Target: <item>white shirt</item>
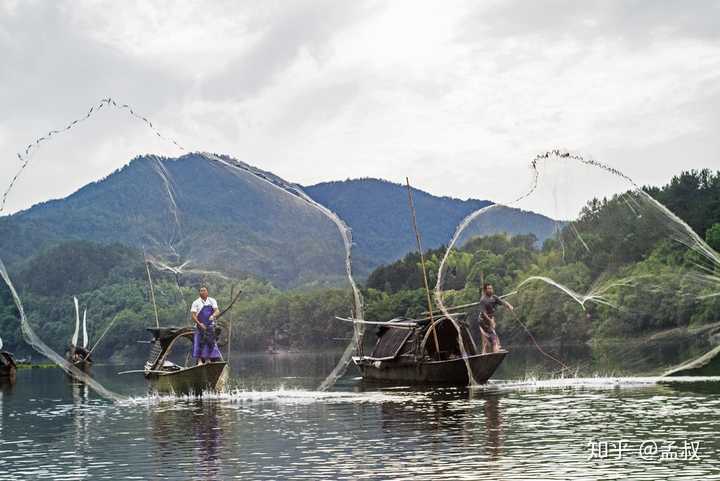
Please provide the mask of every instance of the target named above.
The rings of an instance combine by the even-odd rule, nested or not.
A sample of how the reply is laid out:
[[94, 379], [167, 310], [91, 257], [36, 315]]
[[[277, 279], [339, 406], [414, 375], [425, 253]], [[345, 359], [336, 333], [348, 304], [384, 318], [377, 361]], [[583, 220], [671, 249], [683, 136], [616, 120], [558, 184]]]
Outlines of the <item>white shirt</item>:
[[207, 297], [204, 302], [199, 296], [192, 304], [190, 309], [192, 313], [198, 313], [206, 306], [211, 306], [215, 309], [218, 309], [218, 304], [215, 299], [211, 297]]

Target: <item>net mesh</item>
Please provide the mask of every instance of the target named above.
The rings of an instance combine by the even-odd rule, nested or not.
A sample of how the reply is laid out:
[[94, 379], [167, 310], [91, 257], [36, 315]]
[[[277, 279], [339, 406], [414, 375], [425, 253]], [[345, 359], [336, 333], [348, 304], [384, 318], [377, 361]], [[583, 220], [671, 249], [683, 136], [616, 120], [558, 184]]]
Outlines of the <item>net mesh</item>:
[[[451, 305], [477, 302], [483, 283], [491, 283], [496, 292], [515, 309], [500, 308], [497, 319], [505, 348], [531, 346], [541, 354], [541, 361], [565, 375], [619, 372], [662, 374], [670, 367], [699, 355], [711, 347], [718, 325], [714, 313], [718, 288], [718, 255], [691, 227], [654, 198], [651, 189], [643, 189], [621, 172], [601, 162], [568, 152], [557, 150], [538, 155], [529, 166], [530, 188], [511, 197], [507, 203], [490, 206], [472, 213], [458, 227], [441, 262], [435, 291], [436, 301], [446, 315], [452, 315]], [[483, 222], [514, 209], [526, 212], [529, 223], [537, 212], [556, 221], [555, 234], [542, 240], [532, 236], [475, 236]], [[580, 362], [572, 352], [573, 346], [590, 347], [591, 354]], [[458, 280], [454, 274], [465, 259], [469, 259], [473, 269]]]
[[[21, 163], [3, 195], [0, 213], [13, 194], [29, 184], [43, 181], [43, 165], [52, 159], [52, 139], [77, 127], [103, 110], [123, 110], [139, 121], [156, 137], [172, 145], [181, 156], [140, 155], [127, 164], [127, 159], [108, 155], [102, 162], [115, 162], [115, 171], [104, 180], [85, 186], [61, 202], [46, 202], [2, 219], [4, 262], [0, 271], [19, 314], [22, 336], [30, 346], [102, 395], [117, 400], [123, 395], [109, 391], [71, 361], [81, 347], [94, 351], [98, 341], [105, 341], [104, 358], [127, 357], [137, 351], [137, 341], [148, 337], [144, 329], [155, 325], [189, 325], [189, 306], [200, 284], [208, 285], [222, 308], [230, 302], [230, 290], [242, 289], [251, 316], [270, 301], [278, 308], [278, 289], [296, 292], [300, 302], [310, 302], [322, 289], [333, 302], [323, 307], [304, 306], [287, 316], [308, 316], [308, 331], [316, 335], [321, 328], [310, 323], [334, 324], [335, 315], [346, 315], [351, 308], [355, 317], [363, 318], [363, 298], [352, 277], [350, 229], [335, 214], [306, 195], [301, 188], [273, 174], [226, 156], [205, 152], [188, 152], [176, 141], [163, 135], [151, 122], [128, 105], [109, 98], [99, 102], [82, 117], [33, 141], [18, 157]], [[353, 326], [353, 340], [320, 389], [328, 389], [344, 371], [363, 333], [363, 324]], [[72, 332], [81, 308], [87, 311], [81, 337], [86, 346], [78, 346], [78, 331]], [[287, 337], [286, 326], [277, 326], [274, 337]], [[270, 326], [258, 326], [255, 339], [261, 339]], [[153, 281], [152, 297], [148, 290], [148, 277]], [[124, 326], [115, 333], [113, 326]]]
[[[83, 347], [89, 356], [103, 339], [111, 346], [102, 355], [128, 357], [151, 324], [187, 325], [195, 287], [208, 283], [214, 296], [227, 305], [239, 286], [247, 300], [243, 320], [249, 342], [269, 342], [274, 350], [293, 337], [321, 336], [333, 329], [335, 315], [364, 319], [364, 299], [352, 276], [352, 233], [342, 219], [307, 195], [301, 188], [273, 174], [227, 156], [206, 152], [189, 152], [129, 106], [110, 98], [102, 100], [83, 116], [33, 141], [18, 156], [20, 165], [3, 193], [0, 212], [4, 212], [9, 198], [29, 183], [43, 182], [44, 168], [52, 157], [49, 141], [112, 108], [129, 114], [154, 136], [182, 156], [141, 155], [130, 161], [109, 155], [116, 169], [106, 179], [83, 187], [62, 202], [51, 201], [0, 219], [2, 261], [0, 271], [19, 316], [22, 336], [32, 347], [102, 395], [114, 399], [122, 398], [73, 365], [71, 354]], [[483, 284], [488, 282], [514, 309], [499, 310], [499, 327], [505, 348], [529, 345], [541, 356], [529, 361], [527, 366], [545, 364], [563, 375], [595, 370], [658, 374], [710, 350], [720, 329], [716, 314], [720, 301], [719, 255], [691, 227], [657, 200], [655, 190], [642, 188], [613, 166], [573, 153], [555, 149], [537, 156], [529, 165], [526, 186], [508, 185], [508, 200], [474, 211], [458, 225], [430, 279], [435, 279], [434, 302], [455, 327], [462, 357], [468, 354], [460, 333], [464, 328], [454, 306], [476, 304]], [[336, 366], [319, 387], [328, 390], [346, 370], [353, 354], [361, 348], [365, 324], [353, 323], [353, 337]], [[520, 219], [526, 224], [527, 235], [484, 235], [496, 224], [511, 225]], [[572, 349], [589, 350], [591, 354], [578, 362]], [[82, 346], [78, 346], [81, 309], [83, 313]], [[555, 230], [535, 228], [553, 221]], [[148, 292], [148, 278], [154, 279], [154, 291]], [[262, 339], [263, 332], [272, 332], [272, 340]], [[112, 330], [122, 324], [122, 337]]]

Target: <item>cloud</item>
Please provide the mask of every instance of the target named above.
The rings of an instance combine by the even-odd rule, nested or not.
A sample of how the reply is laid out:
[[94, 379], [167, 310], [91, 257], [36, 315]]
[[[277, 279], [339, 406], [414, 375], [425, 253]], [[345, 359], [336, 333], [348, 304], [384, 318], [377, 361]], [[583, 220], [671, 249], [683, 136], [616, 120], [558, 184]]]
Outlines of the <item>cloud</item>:
[[246, 99], [273, 85], [279, 75], [291, 67], [301, 53], [305, 51], [320, 64], [330, 52], [333, 35], [349, 26], [362, 20], [374, 12], [366, 3], [361, 1], [345, 3], [329, 0], [282, 3], [280, 8], [273, 9], [271, 14], [251, 22], [251, 33], [245, 41], [249, 44], [244, 52], [229, 62], [221, 72], [207, 79], [204, 83], [204, 91], [210, 99]]
[[[131, 104], [166, 134], [189, 148], [226, 153], [300, 183], [368, 176], [401, 181], [408, 175], [418, 187], [444, 196], [507, 199], [535, 153], [560, 146], [587, 153], [630, 172], [641, 183], [668, 178], [682, 167], [720, 167], [716, 107], [720, 92], [720, 45], [715, 24], [719, 2], [559, 1], [538, 2], [406, 1], [177, 2], [141, 1], [115, 2], [0, 2], [0, 111], [0, 178], [10, 179], [18, 167], [14, 155], [32, 139], [80, 115], [101, 98], [111, 96]], [[49, 198], [66, 195], [85, 183], [107, 174], [140, 153], [178, 153], [124, 114], [104, 112], [92, 121], [42, 147], [9, 203], [12, 210]], [[689, 154], [679, 166], [676, 155], [683, 150]]]
[[683, 38], [717, 42], [720, 38], [720, 31], [717, 27], [717, 19], [720, 14], [720, 2], [716, 0], [699, 0], [691, 3], [668, 0], [590, 0], [581, 2], [570, 0], [549, 0], [541, 2], [526, 2], [519, 0], [509, 0], [476, 7], [468, 16], [458, 37], [465, 40], [481, 40], [487, 37], [506, 38], [542, 35], [544, 40], [552, 39], [559, 41], [570, 39], [588, 43], [597, 40], [622, 41], [634, 46], [646, 46], [655, 41], [670, 38], [674, 39]]
[[124, 96], [141, 103], [146, 109], [155, 110], [187, 88], [189, 82], [171, 71], [149, 64], [118, 50], [92, 40], [79, 26], [72, 4], [49, 2], [19, 2], [15, 8], [0, 15], [0, 49], [3, 53], [4, 68], [0, 69], [0, 81], [4, 87], [0, 92], [0, 105], [12, 112], [14, 121], [26, 115], [34, 118], [40, 110], [46, 118], [66, 118], [96, 99], [109, 95]]

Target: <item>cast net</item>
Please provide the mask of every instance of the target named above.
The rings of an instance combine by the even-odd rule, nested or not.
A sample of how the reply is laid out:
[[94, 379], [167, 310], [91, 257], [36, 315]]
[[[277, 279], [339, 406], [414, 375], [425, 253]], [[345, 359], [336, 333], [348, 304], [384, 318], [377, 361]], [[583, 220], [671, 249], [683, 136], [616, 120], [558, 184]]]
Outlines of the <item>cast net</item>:
[[[191, 326], [189, 308], [200, 285], [207, 285], [223, 311], [240, 292], [238, 302], [219, 323], [225, 332], [220, 346], [241, 349], [291, 350], [297, 341], [309, 346], [326, 344], [329, 338], [353, 338], [338, 365], [322, 385], [328, 388], [344, 371], [364, 326], [336, 322], [335, 316], [363, 318], [362, 298], [351, 276], [351, 231], [335, 214], [306, 195], [301, 188], [273, 174], [227, 156], [204, 152], [189, 152], [128, 105], [104, 98], [82, 117], [35, 140], [18, 155], [18, 168], [2, 198], [2, 210], [31, 186], [47, 184], [54, 173], [71, 172], [72, 162], [88, 162], [80, 153], [83, 136], [103, 126], [102, 116], [115, 116], [114, 122], [126, 128], [128, 122], [158, 143], [142, 144], [164, 155], [139, 153], [130, 160], [123, 149], [107, 149], [95, 162], [103, 165], [107, 177], [86, 185], [69, 175], [57, 175], [55, 182], [67, 184], [67, 189], [81, 188], [59, 202], [36, 198], [13, 204], [14, 213], [0, 218], [2, 261], [0, 272], [7, 286], [5, 305], [13, 305], [20, 322], [14, 327], [5, 317], [2, 328], [16, 334], [15, 345], [22, 351], [18, 338], [106, 397], [117, 399], [123, 395], [106, 390], [79, 362], [89, 356], [95, 363], [146, 358], [148, 327]], [[242, 327], [242, 332], [228, 345], [231, 323]], [[100, 117], [99, 127], [88, 120]]]
[[[479, 300], [483, 283], [491, 283], [496, 294], [515, 308], [499, 307], [496, 318], [501, 344], [515, 356], [515, 376], [556, 375], [663, 374], [673, 367], [703, 355], [717, 344], [720, 257], [692, 227], [660, 202], [667, 190], [642, 188], [617, 169], [580, 155], [558, 150], [538, 155], [529, 166], [527, 187], [508, 184], [509, 200], [474, 212], [459, 225], [440, 264], [435, 293], [437, 305], [462, 323], [453, 306], [473, 304]], [[487, 235], [489, 226], [505, 226], [509, 234]], [[478, 315], [477, 309], [471, 309], [465, 322], [474, 323]]]

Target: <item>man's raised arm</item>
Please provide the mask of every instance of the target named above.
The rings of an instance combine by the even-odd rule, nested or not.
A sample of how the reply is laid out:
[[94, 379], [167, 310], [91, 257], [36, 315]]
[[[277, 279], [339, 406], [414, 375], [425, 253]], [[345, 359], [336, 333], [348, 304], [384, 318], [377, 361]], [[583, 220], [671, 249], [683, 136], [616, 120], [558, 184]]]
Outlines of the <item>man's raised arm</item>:
[[500, 300], [504, 306], [510, 310], [510, 311], [514, 311], [514, 307], [507, 301], [503, 300], [505, 299], [500, 299]]

